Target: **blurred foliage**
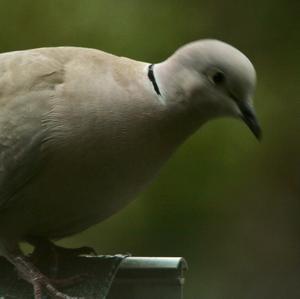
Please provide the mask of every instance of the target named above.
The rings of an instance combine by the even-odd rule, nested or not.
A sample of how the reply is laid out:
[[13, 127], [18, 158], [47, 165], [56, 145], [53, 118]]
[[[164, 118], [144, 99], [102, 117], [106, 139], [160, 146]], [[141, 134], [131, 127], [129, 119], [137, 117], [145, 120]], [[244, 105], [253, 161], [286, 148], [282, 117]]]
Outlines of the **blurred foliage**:
[[187, 275], [186, 298], [204, 298], [208, 299], [227, 298], [300, 298], [300, 217], [300, 162], [300, 101], [299, 97], [300, 59], [300, 39], [299, 2], [290, 0], [254, 1], [181, 0], [149, 1], [127, 0], [118, 1], [106, 0], [54, 0], [42, 1], [26, 0], [12, 1], [2, 0], [0, 15], [0, 48], [1, 52], [45, 46], [71, 45], [97, 48], [116, 54], [140, 60], [155, 62], [163, 60], [179, 46], [192, 40], [204, 38], [218, 38], [234, 45], [250, 57], [256, 67], [258, 75], [258, 87], [256, 95], [256, 106], [264, 131], [264, 139], [261, 145], [257, 143], [243, 124], [233, 120], [218, 120], [207, 125], [185, 143], [167, 164], [151, 187], [126, 209], [110, 219], [83, 233], [61, 243], [70, 246], [92, 245], [101, 253], [130, 252], [135, 255], [160, 256], [185, 256], [191, 267]]

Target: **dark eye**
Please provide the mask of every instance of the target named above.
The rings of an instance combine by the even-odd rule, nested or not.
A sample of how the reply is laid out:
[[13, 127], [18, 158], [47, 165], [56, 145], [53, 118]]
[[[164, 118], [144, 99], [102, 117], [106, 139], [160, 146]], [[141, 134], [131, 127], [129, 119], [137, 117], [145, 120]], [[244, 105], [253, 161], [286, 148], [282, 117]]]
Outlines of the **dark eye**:
[[212, 78], [211, 78], [214, 84], [219, 85], [223, 83], [224, 83], [225, 79], [225, 77], [224, 73], [220, 72], [222, 71], [218, 71], [214, 74], [213, 74]]

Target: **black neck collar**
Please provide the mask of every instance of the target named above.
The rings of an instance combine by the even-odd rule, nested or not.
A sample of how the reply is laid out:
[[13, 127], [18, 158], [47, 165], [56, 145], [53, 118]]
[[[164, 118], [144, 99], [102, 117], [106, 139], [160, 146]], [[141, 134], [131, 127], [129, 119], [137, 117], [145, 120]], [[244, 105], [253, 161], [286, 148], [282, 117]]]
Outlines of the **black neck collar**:
[[148, 71], [148, 77], [151, 82], [152, 82], [155, 92], [159, 95], [161, 95], [160, 91], [155, 78], [153, 70], [154, 65], [152, 63], [150, 66], [149, 64]]

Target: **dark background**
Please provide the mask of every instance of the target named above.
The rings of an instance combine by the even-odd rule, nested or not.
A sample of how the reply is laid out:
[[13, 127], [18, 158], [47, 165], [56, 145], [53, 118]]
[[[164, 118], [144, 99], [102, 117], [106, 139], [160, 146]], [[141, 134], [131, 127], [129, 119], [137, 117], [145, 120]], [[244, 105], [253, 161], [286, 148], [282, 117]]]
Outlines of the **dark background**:
[[300, 6], [298, 2], [278, 0], [268, 1], [190, 1], [86, 0], [10, 1], [2, 0], [0, 14], [0, 52], [46, 46], [71, 45], [97, 48], [119, 55], [150, 62], [158, 62], [164, 59], [184, 43], [201, 38], [218, 38], [234, 45], [246, 54], [257, 68], [258, 84], [255, 103], [264, 132], [263, 142], [259, 144], [243, 124], [235, 120], [220, 120], [209, 123], [184, 144], [162, 170], [159, 177], [146, 192], [119, 214], [81, 234], [60, 243], [69, 246], [93, 245], [101, 254], [109, 254], [130, 252], [138, 256], [184, 256], [189, 264], [184, 298], [200, 299], [265, 298], [300, 298], [300, 155], [300, 101], [299, 97], [300, 75]]

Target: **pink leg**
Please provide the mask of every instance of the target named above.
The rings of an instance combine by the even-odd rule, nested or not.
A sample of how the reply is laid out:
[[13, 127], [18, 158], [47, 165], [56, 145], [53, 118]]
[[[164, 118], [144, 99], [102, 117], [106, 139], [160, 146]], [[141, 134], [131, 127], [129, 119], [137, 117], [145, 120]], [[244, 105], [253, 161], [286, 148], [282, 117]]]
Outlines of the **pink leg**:
[[50, 295], [54, 298], [59, 299], [85, 299], [82, 297], [72, 297], [65, 294], [57, 290], [52, 284], [51, 280], [44, 275], [31, 263], [25, 257], [21, 255], [16, 255], [10, 254], [5, 257], [16, 267], [16, 268], [22, 278], [31, 284], [32, 284], [34, 291], [34, 299], [42, 299], [42, 290], [45, 289], [49, 295]]

